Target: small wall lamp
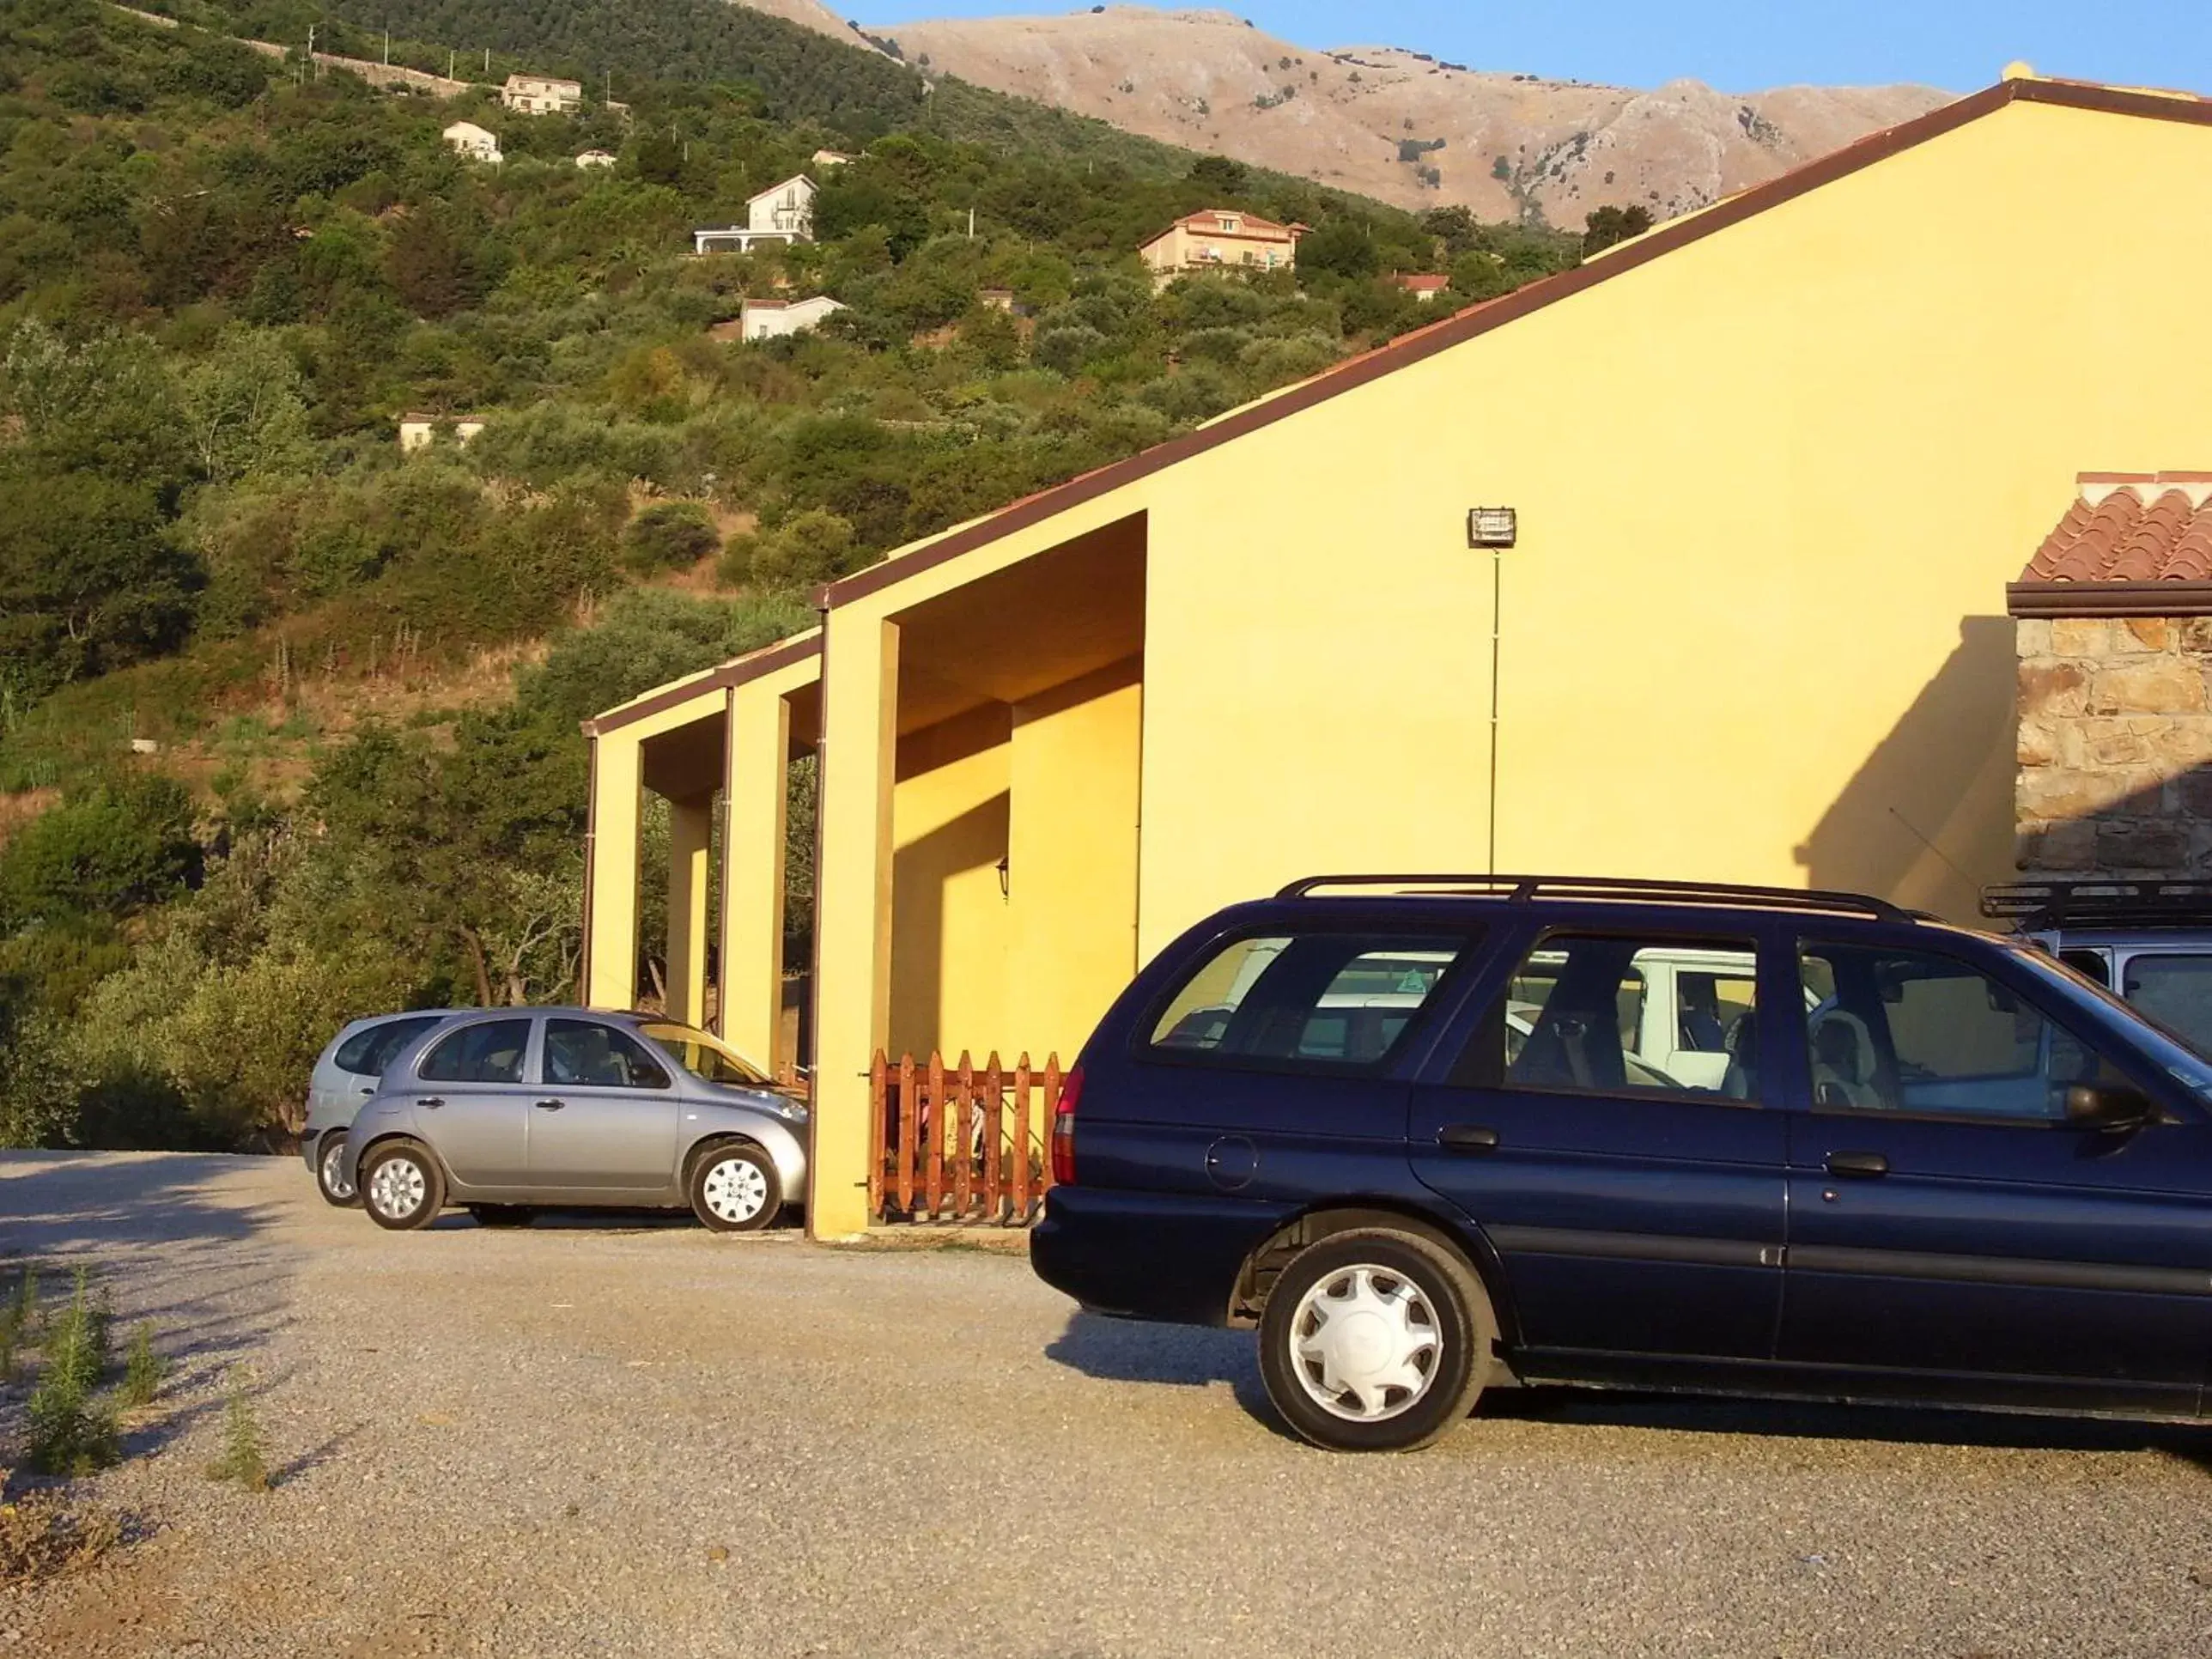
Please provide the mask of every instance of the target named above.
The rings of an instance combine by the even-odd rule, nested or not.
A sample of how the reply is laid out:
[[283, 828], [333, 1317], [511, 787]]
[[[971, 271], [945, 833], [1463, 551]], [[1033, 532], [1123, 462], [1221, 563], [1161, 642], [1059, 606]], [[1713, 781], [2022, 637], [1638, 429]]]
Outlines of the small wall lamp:
[[1468, 544], [1472, 549], [1514, 547], [1517, 539], [1517, 512], [1510, 507], [1479, 507], [1469, 509], [1468, 515]]
[[1010, 896], [1010, 862], [1008, 855], [1002, 854], [995, 866], [1002, 897]]

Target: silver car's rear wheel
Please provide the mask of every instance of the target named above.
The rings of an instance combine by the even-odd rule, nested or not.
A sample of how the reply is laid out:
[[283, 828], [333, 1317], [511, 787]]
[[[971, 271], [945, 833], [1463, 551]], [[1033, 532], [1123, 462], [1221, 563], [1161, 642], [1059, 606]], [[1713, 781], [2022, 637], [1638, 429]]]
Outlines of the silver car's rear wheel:
[[334, 1131], [324, 1136], [317, 1164], [317, 1180], [321, 1194], [329, 1204], [343, 1207], [353, 1207], [360, 1202], [357, 1190], [344, 1173], [344, 1155], [347, 1150], [347, 1138], [344, 1131]]
[[699, 1219], [711, 1230], [728, 1231], [752, 1231], [768, 1224], [781, 1207], [781, 1197], [774, 1164], [760, 1149], [743, 1143], [729, 1143], [709, 1148], [695, 1158], [688, 1188], [691, 1206]]

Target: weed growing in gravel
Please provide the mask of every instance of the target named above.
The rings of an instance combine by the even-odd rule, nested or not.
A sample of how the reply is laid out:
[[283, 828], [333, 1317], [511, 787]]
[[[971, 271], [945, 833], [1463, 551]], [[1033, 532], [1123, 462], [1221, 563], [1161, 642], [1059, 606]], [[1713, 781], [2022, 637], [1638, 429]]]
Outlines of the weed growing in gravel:
[[64, 1319], [46, 1342], [41, 1376], [27, 1405], [29, 1464], [41, 1473], [68, 1476], [85, 1475], [120, 1460], [119, 1436], [112, 1405], [93, 1401], [88, 1376], [97, 1379], [97, 1361], [88, 1357], [91, 1332], [84, 1321]]
[[109, 1369], [112, 1318], [106, 1307], [106, 1294], [93, 1295], [87, 1270], [81, 1267], [76, 1273], [71, 1299], [52, 1322], [43, 1344], [46, 1373], [65, 1372], [80, 1396], [90, 1396]]
[[120, 1521], [113, 1513], [96, 1507], [70, 1507], [51, 1493], [33, 1493], [10, 1499], [6, 1490], [12, 1471], [0, 1468], [0, 1589], [10, 1588], [89, 1566], [118, 1542], [123, 1534]]
[[119, 1393], [124, 1405], [139, 1408], [152, 1403], [167, 1371], [167, 1364], [153, 1346], [154, 1327], [150, 1322], [143, 1322], [136, 1327], [126, 1354], [125, 1376]]
[[35, 1265], [26, 1263], [6, 1309], [5, 1322], [19, 1340], [27, 1340], [34, 1335], [38, 1319], [40, 1294]]
[[241, 1374], [234, 1369], [228, 1375], [225, 1414], [225, 1450], [209, 1468], [208, 1475], [213, 1480], [234, 1481], [253, 1492], [266, 1492], [270, 1486], [263, 1435], [253, 1413]]

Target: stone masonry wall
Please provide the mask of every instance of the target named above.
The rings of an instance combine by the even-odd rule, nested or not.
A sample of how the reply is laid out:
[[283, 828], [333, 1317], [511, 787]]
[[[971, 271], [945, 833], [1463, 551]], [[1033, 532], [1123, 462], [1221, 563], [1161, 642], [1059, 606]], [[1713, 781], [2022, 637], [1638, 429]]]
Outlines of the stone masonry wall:
[[2018, 696], [2016, 853], [2021, 869], [2036, 873], [2176, 877], [2212, 872], [2212, 617], [2017, 620]]

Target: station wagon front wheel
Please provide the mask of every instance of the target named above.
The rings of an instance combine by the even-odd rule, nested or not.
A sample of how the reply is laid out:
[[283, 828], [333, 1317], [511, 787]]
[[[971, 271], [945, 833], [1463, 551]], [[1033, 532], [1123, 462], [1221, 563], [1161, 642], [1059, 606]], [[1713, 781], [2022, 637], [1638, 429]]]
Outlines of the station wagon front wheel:
[[1445, 1248], [1419, 1234], [1377, 1228], [1328, 1235], [1287, 1263], [1269, 1294], [1260, 1327], [1261, 1372], [1270, 1401], [1291, 1430], [1316, 1446], [1341, 1450], [1401, 1451], [1425, 1446], [1469, 1414], [1482, 1388], [1496, 1328], [1488, 1301], [1471, 1269]]
[[337, 1207], [358, 1207], [361, 1201], [357, 1189], [346, 1177], [343, 1170], [344, 1156], [347, 1150], [347, 1136], [343, 1129], [326, 1133], [320, 1144], [316, 1166], [319, 1190], [326, 1202]]

